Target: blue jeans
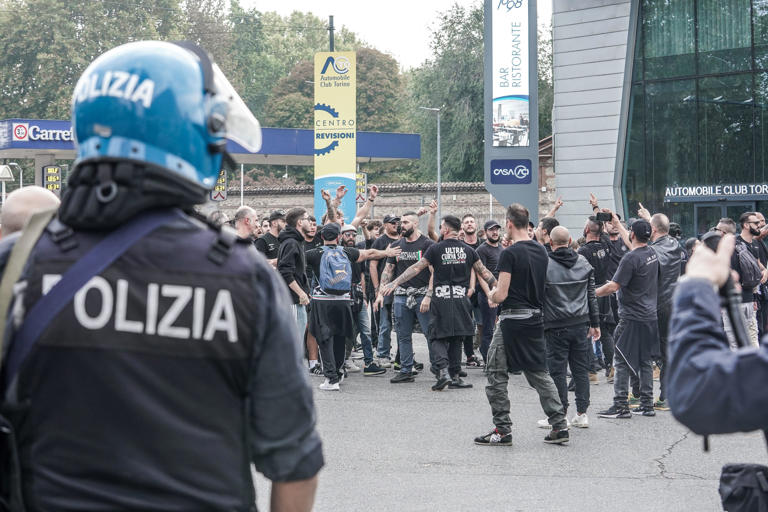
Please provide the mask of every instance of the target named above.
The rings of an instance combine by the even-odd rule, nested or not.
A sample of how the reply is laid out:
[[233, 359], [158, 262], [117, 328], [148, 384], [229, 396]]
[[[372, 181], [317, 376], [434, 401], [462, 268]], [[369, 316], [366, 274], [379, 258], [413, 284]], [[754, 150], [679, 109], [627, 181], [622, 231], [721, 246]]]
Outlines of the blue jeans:
[[307, 310], [305, 305], [297, 304], [293, 304], [292, 308], [296, 322], [297, 327], [300, 338], [303, 339], [305, 330], [306, 330], [308, 320], [307, 315]]
[[366, 366], [373, 362], [373, 353], [371, 336], [370, 319], [367, 306], [363, 305], [356, 315], [356, 327], [359, 333], [364, 357], [364, 361]]
[[[429, 313], [420, 313], [419, 308], [424, 296], [420, 296], [414, 309], [410, 309], [406, 305], [407, 296], [397, 294], [394, 298], [393, 309], [395, 320], [395, 327], [400, 353], [401, 373], [410, 373], [413, 369], [413, 354], [412, 335], [414, 323], [417, 319], [424, 334], [428, 333], [429, 321]], [[432, 355], [430, 349], [430, 362], [432, 362]]]
[[377, 357], [382, 358], [390, 358], [391, 340], [393, 304], [383, 304], [379, 311], [379, 327], [377, 353]]

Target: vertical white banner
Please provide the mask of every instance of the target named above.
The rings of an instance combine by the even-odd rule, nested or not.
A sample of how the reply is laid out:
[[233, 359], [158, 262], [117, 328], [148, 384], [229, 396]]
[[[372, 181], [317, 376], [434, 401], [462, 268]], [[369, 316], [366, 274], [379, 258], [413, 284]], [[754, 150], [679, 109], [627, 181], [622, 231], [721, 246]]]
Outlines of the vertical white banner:
[[530, 145], [530, 103], [529, 80], [529, 45], [528, 0], [493, 0], [493, 8], [491, 8], [493, 49], [492, 56], [492, 130], [494, 147], [517, 147]]

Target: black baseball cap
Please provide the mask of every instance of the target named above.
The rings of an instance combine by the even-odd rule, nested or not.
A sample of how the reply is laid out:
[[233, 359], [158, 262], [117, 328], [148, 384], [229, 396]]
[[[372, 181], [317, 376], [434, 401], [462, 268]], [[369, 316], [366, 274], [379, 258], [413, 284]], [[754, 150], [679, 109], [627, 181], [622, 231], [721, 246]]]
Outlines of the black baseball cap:
[[643, 219], [636, 219], [631, 225], [631, 230], [634, 234], [642, 239], [646, 240], [650, 238], [652, 230], [649, 222]]
[[483, 230], [486, 231], [495, 227], [501, 227], [499, 223], [494, 220], [489, 220], [485, 222]]
[[325, 224], [322, 228], [321, 233], [322, 238], [328, 241], [338, 239], [341, 229], [340, 225], [336, 223]]
[[268, 220], [270, 222], [280, 219], [285, 219], [285, 213], [280, 210], [275, 210], [269, 215]]
[[383, 218], [383, 223], [395, 223], [400, 222], [400, 217], [398, 216], [388, 214]]

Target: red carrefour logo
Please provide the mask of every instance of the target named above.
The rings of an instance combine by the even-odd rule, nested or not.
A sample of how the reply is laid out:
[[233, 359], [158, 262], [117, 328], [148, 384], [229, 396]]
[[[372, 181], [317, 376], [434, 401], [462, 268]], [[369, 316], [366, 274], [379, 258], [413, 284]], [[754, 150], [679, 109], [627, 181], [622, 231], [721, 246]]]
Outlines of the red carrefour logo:
[[13, 123], [13, 140], [18, 141], [24, 141], [28, 140], [28, 125], [25, 123]]

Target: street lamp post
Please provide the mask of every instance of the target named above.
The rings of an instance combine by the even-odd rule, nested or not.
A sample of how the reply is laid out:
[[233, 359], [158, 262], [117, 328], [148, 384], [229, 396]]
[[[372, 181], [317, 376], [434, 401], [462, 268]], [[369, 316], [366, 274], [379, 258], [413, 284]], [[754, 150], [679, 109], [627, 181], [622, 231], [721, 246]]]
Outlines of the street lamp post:
[[441, 143], [440, 120], [440, 112], [442, 107], [438, 108], [432, 107], [423, 107], [422, 105], [421, 109], [429, 111], [436, 112], [437, 118], [437, 199], [437, 204], [438, 208], [437, 215], [437, 222], [440, 223], [442, 218], [441, 213]]

